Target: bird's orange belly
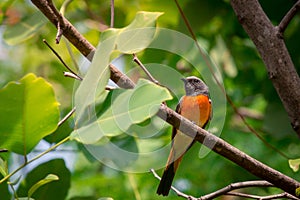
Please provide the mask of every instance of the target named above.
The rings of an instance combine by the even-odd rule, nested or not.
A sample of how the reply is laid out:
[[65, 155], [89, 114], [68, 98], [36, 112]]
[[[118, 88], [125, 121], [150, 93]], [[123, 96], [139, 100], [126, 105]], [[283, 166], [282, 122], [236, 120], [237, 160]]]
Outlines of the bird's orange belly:
[[182, 103], [181, 108], [181, 115], [192, 121], [199, 126], [202, 127], [207, 123], [210, 118], [211, 108], [211, 104], [208, 96], [203, 95], [199, 95], [197, 96], [184, 96], [181, 103]]

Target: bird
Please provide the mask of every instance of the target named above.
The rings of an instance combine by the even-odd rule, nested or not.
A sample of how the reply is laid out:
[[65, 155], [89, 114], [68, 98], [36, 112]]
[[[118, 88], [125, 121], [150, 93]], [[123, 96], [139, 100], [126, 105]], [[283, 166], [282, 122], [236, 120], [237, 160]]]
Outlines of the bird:
[[[209, 94], [209, 89], [207, 85], [199, 78], [194, 76], [189, 77], [181, 79], [184, 83], [185, 94], [180, 100], [176, 108], [176, 112], [180, 114], [184, 117], [188, 119], [197, 125], [203, 128], [207, 125], [211, 118], [212, 114], [212, 105], [211, 100]], [[157, 192], [158, 195], [168, 196], [175, 174], [182, 159], [184, 155], [190, 147], [194, 144], [195, 140], [191, 137], [185, 134], [173, 127], [172, 134], [172, 143], [171, 148], [165, 169], [164, 171], [158, 187]]]

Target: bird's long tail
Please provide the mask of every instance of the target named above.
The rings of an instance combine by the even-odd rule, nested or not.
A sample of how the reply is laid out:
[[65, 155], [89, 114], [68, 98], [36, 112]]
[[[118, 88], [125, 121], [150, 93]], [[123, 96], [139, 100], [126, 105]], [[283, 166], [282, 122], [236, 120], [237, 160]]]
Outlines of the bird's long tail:
[[[178, 160], [172, 161], [172, 160], [170, 157], [168, 160], [168, 164], [170, 160], [171, 162], [171, 163], [167, 165], [166, 169], [165, 169], [163, 174], [159, 185], [157, 190], [157, 194], [159, 195], [168, 196], [175, 174], [180, 162], [181, 162], [183, 155], [182, 156], [177, 159]], [[172, 155], [171, 153], [170, 155]]]

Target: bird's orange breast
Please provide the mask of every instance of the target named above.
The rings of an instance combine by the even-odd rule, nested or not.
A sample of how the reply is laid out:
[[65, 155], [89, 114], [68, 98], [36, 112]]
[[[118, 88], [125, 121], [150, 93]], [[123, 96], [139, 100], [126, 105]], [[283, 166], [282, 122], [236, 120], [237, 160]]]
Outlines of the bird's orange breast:
[[200, 95], [196, 96], [184, 96], [181, 101], [181, 107], [180, 114], [190, 120], [197, 124], [198, 126], [202, 127], [209, 121], [211, 114], [211, 103], [209, 97], [205, 95]]

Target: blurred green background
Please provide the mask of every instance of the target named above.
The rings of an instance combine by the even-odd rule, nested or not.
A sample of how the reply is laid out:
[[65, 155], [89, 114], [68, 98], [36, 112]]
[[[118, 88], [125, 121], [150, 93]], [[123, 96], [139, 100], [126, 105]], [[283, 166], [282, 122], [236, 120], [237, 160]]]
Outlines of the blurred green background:
[[[299, 158], [299, 139], [290, 127], [290, 123], [280, 100], [269, 79], [264, 65], [255, 47], [237, 20], [228, 0], [181, 0], [179, 2], [192, 27], [199, 41], [218, 66], [222, 74], [226, 91], [236, 106], [246, 118], [247, 122], [257, 130], [267, 142], [291, 158]], [[72, 107], [72, 99], [74, 80], [63, 76], [64, 68], [58, 60], [42, 42], [44, 38], [54, 47], [69, 66], [76, 70], [72, 57], [68, 51], [68, 44], [63, 39], [59, 45], [55, 45], [56, 28], [28, 1], [20, 1], [6, 0], [0, 2], [0, 89], [10, 81], [18, 80], [26, 74], [32, 72], [43, 77], [53, 85], [56, 97], [61, 105], [61, 116], [65, 115]], [[66, 180], [64, 184], [59, 187], [66, 191], [58, 195], [63, 199], [98, 199], [102, 197], [110, 197], [114, 199], [164, 199], [156, 195], [156, 190], [158, 182], [151, 173], [134, 174], [115, 170], [108, 167], [88, 156], [82, 147], [74, 142], [70, 142], [59, 149], [49, 159], [53, 159], [67, 153], [63, 160], [55, 160], [57, 165], [47, 163], [43, 166], [39, 164], [45, 170], [52, 169], [58, 166], [67, 172], [61, 174], [60, 179]], [[258, 179], [231, 162], [212, 152], [200, 159], [198, 155], [200, 144], [196, 144], [186, 155], [177, 173], [174, 183], [181, 191], [196, 197], [212, 192], [233, 182]], [[296, 179], [300, 176], [289, 168], [287, 159], [266, 145], [251, 133], [233, 110], [231, 106], [227, 104], [227, 112], [223, 114], [226, 120], [220, 137], [241, 150], [268, 165]], [[165, 13], [158, 19], [158, 27], [172, 29], [189, 35], [186, 26], [179, 13], [173, 0], [115, 0], [115, 28], [121, 28], [131, 23], [137, 11], [152, 11]], [[71, 2], [65, 13], [65, 17], [96, 47], [101, 34], [110, 24], [110, 1], [83, 0]], [[178, 56], [164, 52], [152, 50], [146, 50], [138, 55], [142, 63], [160, 63], [172, 67], [184, 76], [199, 75], [190, 65], [186, 63]], [[298, 14], [289, 25], [284, 35], [287, 46], [298, 72], [300, 65], [300, 19]], [[275, 26], [278, 24], [285, 14], [296, 1], [290, 0], [260, 0], [262, 7]], [[72, 120], [70, 119], [52, 135], [48, 136], [47, 141], [54, 144], [72, 131]], [[130, 55], [124, 57], [124, 66], [121, 68], [135, 80], [144, 74], [140, 71], [131, 71], [135, 66]], [[262, 195], [269, 195], [280, 191], [273, 188], [261, 189], [252, 189], [242, 191]], [[80, 66], [85, 60], [75, 48], [70, 47], [76, 61]], [[171, 133], [171, 128], [167, 126], [165, 134], [156, 139], [168, 143]], [[10, 162], [14, 170], [17, 166], [17, 162], [13, 161], [13, 155], [7, 153], [4, 157]], [[0, 195], [9, 198], [6, 185], [1, 184], [0, 189]], [[37, 26], [32, 32], [23, 24], [29, 22]], [[171, 108], [175, 109], [177, 98], [167, 103]], [[168, 199], [180, 199], [172, 191]], [[55, 4], [58, 8], [62, 5], [63, 1], [55, 0]], [[178, 94], [182, 95], [182, 85], [178, 85]], [[29, 175], [21, 177], [30, 180], [34, 179], [35, 174], [30, 179]], [[22, 183], [18, 192], [22, 195]], [[42, 171], [36, 170], [36, 177]], [[51, 162], [46, 159], [41, 162]], [[48, 194], [48, 199], [53, 198]]]

